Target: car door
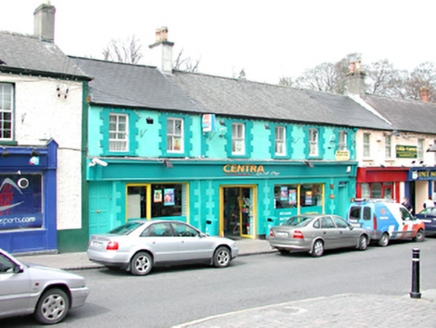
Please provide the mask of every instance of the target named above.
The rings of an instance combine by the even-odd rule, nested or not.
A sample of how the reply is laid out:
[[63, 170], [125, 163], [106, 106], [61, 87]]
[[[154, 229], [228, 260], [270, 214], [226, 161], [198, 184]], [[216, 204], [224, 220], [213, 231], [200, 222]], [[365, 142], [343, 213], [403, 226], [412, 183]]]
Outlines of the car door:
[[357, 239], [356, 232], [352, 230], [345, 220], [337, 216], [332, 216], [332, 218], [336, 226], [336, 230], [338, 231], [338, 238], [336, 242], [336, 247], [346, 247], [353, 246], [357, 245]]
[[24, 313], [28, 309], [31, 290], [31, 283], [28, 271], [24, 267], [22, 272], [14, 272], [14, 268], [18, 268], [18, 264], [5, 255], [0, 252], [0, 314], [2, 315], [15, 313], [18, 314]]
[[158, 264], [164, 262], [175, 262], [179, 261], [179, 257], [180, 245], [178, 238], [174, 234], [170, 222], [159, 222], [153, 224], [146, 228], [140, 236], [141, 241], [142, 240], [141, 244], [146, 247], [149, 247], [153, 253], [154, 257], [154, 262]]
[[401, 216], [401, 221], [399, 229], [399, 233], [398, 238], [410, 238], [414, 237], [415, 233], [413, 226], [415, 222], [414, 223], [413, 217], [410, 213], [406, 208], [400, 207], [399, 209]]
[[326, 216], [320, 218], [321, 226], [320, 232], [322, 237], [324, 241], [324, 247], [325, 249], [329, 249], [336, 248], [337, 241], [339, 233], [336, 228], [333, 221], [330, 217]]
[[198, 261], [206, 259], [211, 259], [213, 254], [213, 245], [209, 242], [207, 237], [201, 235], [197, 230], [190, 226], [186, 224], [182, 223], [173, 222], [172, 225], [176, 235], [179, 241], [180, 247], [179, 259], [182, 261]]

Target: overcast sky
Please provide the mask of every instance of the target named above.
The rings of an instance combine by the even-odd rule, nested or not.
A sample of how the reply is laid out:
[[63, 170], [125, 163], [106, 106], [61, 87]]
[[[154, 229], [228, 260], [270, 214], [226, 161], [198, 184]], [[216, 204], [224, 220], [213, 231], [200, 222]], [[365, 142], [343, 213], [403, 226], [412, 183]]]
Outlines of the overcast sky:
[[[231, 77], [236, 77], [243, 68], [247, 79], [276, 84], [281, 76], [297, 77], [306, 69], [312, 68], [323, 62], [337, 62], [350, 53], [361, 53], [363, 63], [370, 63], [386, 58], [398, 69], [411, 70], [424, 61], [436, 62], [436, 48], [434, 40], [436, 0], [367, 0], [363, 1], [347, 0], [186, 0], [52, 0], [51, 4], [56, 7], [55, 30], [55, 43], [68, 55], [102, 58], [102, 52], [111, 40], [126, 40], [134, 35], [141, 43], [146, 58], [149, 45], [155, 42], [155, 29], [166, 25], [169, 30], [168, 39], [174, 43], [173, 58], [183, 49], [184, 56], [200, 60], [199, 72], [208, 74]], [[0, 30], [33, 34], [33, 11], [46, 0], [0, 0]]]

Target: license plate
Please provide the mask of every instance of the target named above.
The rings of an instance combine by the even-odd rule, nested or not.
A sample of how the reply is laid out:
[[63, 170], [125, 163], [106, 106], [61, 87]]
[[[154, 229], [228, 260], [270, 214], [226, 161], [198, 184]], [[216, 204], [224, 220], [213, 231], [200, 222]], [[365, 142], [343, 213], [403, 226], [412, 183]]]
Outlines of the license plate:
[[286, 238], [288, 237], [288, 233], [284, 232], [276, 232], [275, 234], [277, 238]]
[[426, 223], [430, 223], [433, 221], [428, 219], [423, 219], [422, 221]]
[[361, 224], [359, 223], [351, 223], [352, 226], [360, 228], [361, 226]]

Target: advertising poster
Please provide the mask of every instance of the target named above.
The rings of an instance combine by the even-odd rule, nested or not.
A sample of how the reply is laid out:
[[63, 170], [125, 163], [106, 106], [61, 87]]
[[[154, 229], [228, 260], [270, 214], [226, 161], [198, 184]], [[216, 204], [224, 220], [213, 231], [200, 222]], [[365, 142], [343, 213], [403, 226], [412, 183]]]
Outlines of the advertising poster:
[[312, 191], [306, 191], [305, 196], [305, 205], [311, 205], [313, 204], [312, 195]]
[[282, 186], [281, 189], [280, 196], [280, 200], [284, 201], [288, 200], [288, 187], [286, 186]]
[[296, 205], [296, 190], [289, 190], [289, 204], [292, 205]]
[[175, 201], [174, 188], [168, 188], [164, 189], [164, 205], [166, 206], [170, 206], [175, 205]]
[[154, 190], [154, 203], [158, 203], [162, 202], [162, 190]]

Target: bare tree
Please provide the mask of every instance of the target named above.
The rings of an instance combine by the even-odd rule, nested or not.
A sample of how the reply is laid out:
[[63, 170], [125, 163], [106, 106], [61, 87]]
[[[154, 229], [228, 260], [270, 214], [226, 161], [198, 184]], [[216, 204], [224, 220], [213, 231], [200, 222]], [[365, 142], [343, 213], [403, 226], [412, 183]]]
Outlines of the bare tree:
[[284, 86], [286, 86], [291, 87], [295, 85], [295, 81], [290, 77], [288, 77], [282, 76], [279, 80], [279, 85]]
[[119, 40], [112, 40], [107, 47], [103, 50], [103, 54], [104, 60], [120, 62], [133, 64], [137, 64], [141, 60], [143, 56], [141, 49], [142, 46], [139, 44], [139, 40], [133, 35], [129, 40], [129, 38], [123, 41]]
[[199, 59], [198, 59], [194, 61], [189, 57], [183, 58], [183, 48], [179, 53], [175, 60], [173, 64], [173, 68], [177, 70], [180, 70], [190, 72], [197, 72], [199, 67], [200, 61]]

